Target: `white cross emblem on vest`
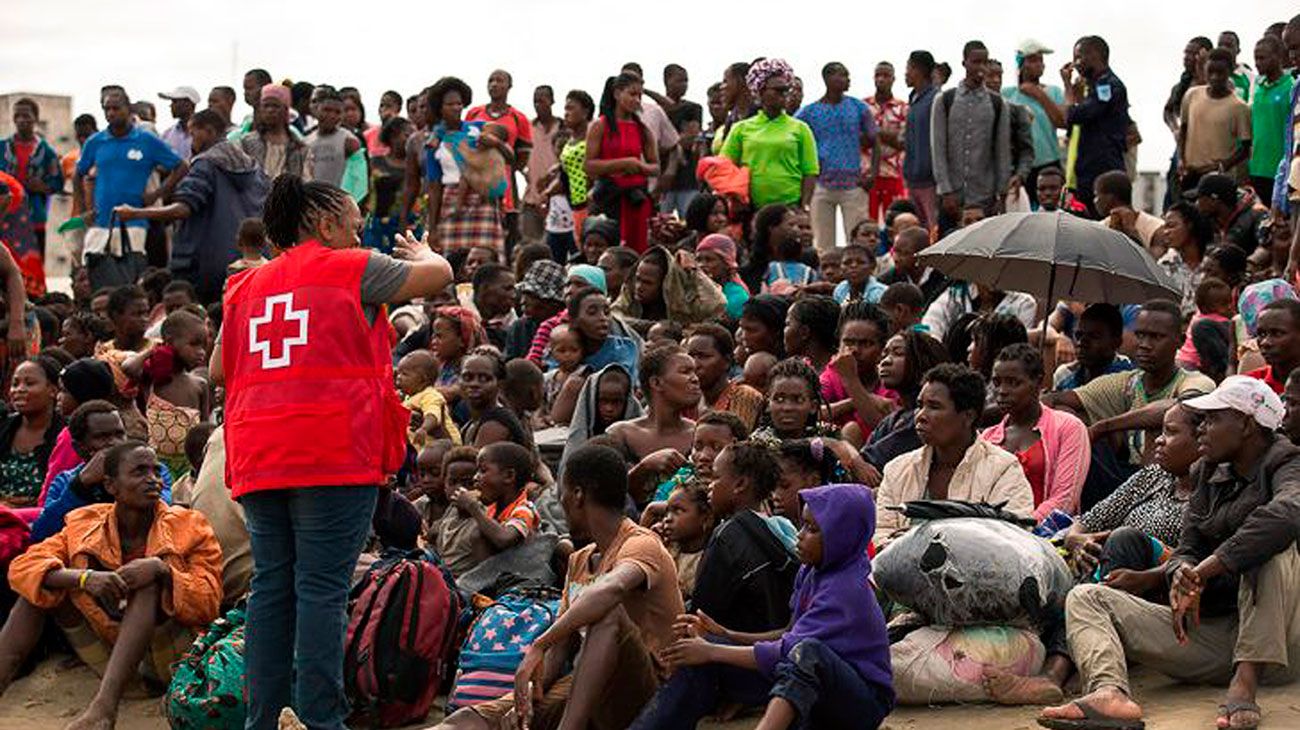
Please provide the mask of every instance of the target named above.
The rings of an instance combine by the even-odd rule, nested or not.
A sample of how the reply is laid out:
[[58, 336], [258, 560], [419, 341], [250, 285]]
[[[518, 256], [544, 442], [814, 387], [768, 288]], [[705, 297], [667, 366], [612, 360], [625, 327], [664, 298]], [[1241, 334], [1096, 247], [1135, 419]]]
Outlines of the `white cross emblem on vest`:
[[[269, 297], [265, 300], [265, 310], [262, 315], [250, 318], [249, 337], [250, 353], [262, 355], [262, 368], [270, 370], [287, 367], [291, 364], [291, 347], [305, 345], [308, 341], [308, 310], [294, 310], [293, 305], [293, 292]], [[268, 337], [259, 340], [259, 328], [269, 324], [273, 330]], [[276, 305], [283, 305], [284, 309], [283, 319], [278, 320], [274, 317]], [[289, 336], [289, 322], [297, 322], [297, 334]], [[279, 341], [281, 353], [273, 357], [272, 346], [275, 341]]]

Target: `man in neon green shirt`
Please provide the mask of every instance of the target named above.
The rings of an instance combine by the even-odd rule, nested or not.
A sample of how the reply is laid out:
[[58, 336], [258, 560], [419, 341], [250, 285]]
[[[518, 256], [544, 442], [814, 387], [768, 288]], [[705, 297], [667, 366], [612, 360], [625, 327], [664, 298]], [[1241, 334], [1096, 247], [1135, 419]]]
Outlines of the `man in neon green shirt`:
[[820, 168], [814, 134], [807, 124], [788, 115], [784, 107], [793, 76], [788, 65], [779, 59], [765, 59], [752, 67], [746, 80], [753, 94], [759, 98], [762, 107], [756, 115], [733, 125], [720, 153], [750, 171], [751, 202], [757, 208], [770, 204], [798, 205], [805, 208], [809, 205]]
[[1256, 45], [1254, 51], [1258, 74], [1251, 102], [1251, 113], [1253, 142], [1248, 166], [1251, 183], [1261, 202], [1267, 205], [1271, 199], [1275, 174], [1285, 150], [1284, 135], [1294, 81], [1291, 75], [1283, 72], [1284, 46], [1280, 39], [1266, 35]]

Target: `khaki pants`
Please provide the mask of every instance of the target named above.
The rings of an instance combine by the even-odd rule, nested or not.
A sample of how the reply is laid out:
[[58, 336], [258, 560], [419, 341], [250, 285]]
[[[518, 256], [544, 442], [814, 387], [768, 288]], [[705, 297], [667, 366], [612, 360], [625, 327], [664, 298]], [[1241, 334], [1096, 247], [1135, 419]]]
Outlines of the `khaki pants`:
[[814, 235], [814, 244], [817, 250], [823, 251], [835, 248], [836, 242], [835, 228], [837, 207], [842, 213], [846, 245], [849, 240], [853, 229], [858, 223], [867, 217], [869, 209], [869, 197], [867, 192], [859, 187], [848, 189], [829, 189], [817, 184], [811, 199], [811, 223]]
[[1240, 579], [1238, 615], [1204, 620], [1189, 632], [1187, 644], [1180, 646], [1172, 631], [1172, 612], [1169, 606], [1154, 604], [1126, 593], [1097, 584], [1079, 585], [1071, 591], [1066, 601], [1067, 636], [1071, 654], [1079, 669], [1086, 693], [1108, 686], [1130, 693], [1126, 660], [1138, 663], [1177, 679], [1196, 683], [1227, 684], [1238, 662], [1265, 663], [1261, 679], [1264, 683], [1284, 683], [1300, 676], [1300, 661], [1290, 662], [1291, 652], [1300, 660], [1300, 555], [1294, 545], [1259, 568], [1254, 580]]

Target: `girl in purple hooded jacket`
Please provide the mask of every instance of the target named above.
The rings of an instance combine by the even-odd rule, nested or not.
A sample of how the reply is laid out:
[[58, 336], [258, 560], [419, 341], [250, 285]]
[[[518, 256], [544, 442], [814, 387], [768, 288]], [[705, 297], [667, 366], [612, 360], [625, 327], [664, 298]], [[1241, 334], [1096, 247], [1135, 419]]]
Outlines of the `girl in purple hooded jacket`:
[[865, 551], [875, 528], [875, 505], [869, 488], [854, 484], [834, 484], [802, 491], [803, 523], [797, 549], [802, 563], [791, 601], [793, 615], [790, 627], [767, 634], [749, 634], [727, 630], [703, 614], [681, 616], [675, 626], [681, 638], [662, 652], [661, 659], [675, 667], [674, 674], [649, 703], [633, 725], [634, 730], [693, 728], [722, 701], [751, 705], [768, 704], [757, 730], [797, 728], [877, 728], [894, 706], [888, 637], [884, 617], [868, 581], [871, 567]]

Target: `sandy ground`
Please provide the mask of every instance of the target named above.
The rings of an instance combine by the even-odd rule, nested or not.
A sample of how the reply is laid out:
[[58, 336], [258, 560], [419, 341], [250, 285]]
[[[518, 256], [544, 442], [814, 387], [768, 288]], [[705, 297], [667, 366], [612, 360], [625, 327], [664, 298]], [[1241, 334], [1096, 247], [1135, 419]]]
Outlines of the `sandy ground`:
[[[0, 730], [40, 730], [62, 728], [91, 699], [97, 682], [91, 671], [60, 656], [45, 662], [30, 676], [14, 684], [0, 701]], [[1160, 676], [1138, 670], [1135, 674], [1138, 696], [1147, 709], [1147, 727], [1153, 730], [1184, 730], [1194, 728], [1214, 728], [1214, 713], [1221, 690], [1214, 688], [1179, 686]], [[963, 730], [1025, 730], [1038, 727], [1034, 722], [1036, 708], [1005, 708], [981, 706], [950, 706], [931, 708], [902, 708], [888, 719], [884, 727], [894, 730], [946, 730], [959, 727]], [[1294, 686], [1263, 690], [1259, 699], [1264, 708], [1265, 728], [1288, 729], [1300, 728], [1300, 692]], [[167, 727], [156, 699], [125, 701], [118, 726], [122, 730], [156, 730]], [[705, 723], [702, 727], [718, 730], [746, 730], [755, 724], [753, 718], [721, 725]]]

